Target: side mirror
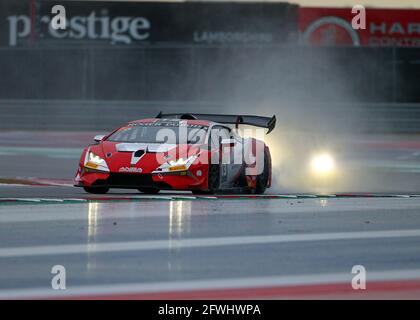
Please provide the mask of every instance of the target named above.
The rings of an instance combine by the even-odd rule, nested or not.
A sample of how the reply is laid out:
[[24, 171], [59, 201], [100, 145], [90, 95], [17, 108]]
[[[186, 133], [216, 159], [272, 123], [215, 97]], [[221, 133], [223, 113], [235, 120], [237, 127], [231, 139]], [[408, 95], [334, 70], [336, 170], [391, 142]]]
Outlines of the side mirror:
[[97, 135], [94, 137], [94, 141], [97, 142], [101, 142], [105, 136], [106, 135]]
[[221, 146], [224, 147], [234, 147], [236, 142], [235, 139], [223, 139], [221, 142]]

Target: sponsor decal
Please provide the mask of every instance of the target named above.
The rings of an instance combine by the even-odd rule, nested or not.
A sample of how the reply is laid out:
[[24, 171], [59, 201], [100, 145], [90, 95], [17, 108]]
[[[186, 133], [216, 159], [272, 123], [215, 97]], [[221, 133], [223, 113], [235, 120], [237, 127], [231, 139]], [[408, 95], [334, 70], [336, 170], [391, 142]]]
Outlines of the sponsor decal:
[[169, 120], [157, 120], [153, 122], [133, 122], [128, 124], [127, 126], [130, 127], [144, 126], [147, 127], [176, 127], [174, 128], [181, 127], [194, 128], [206, 130], [208, 129], [208, 126], [204, 125], [196, 124], [191, 124], [184, 120], [174, 119], [176, 120], [173, 119]]
[[142, 173], [142, 168], [128, 167], [121, 167], [119, 170], [119, 172], [126, 173]]
[[317, 46], [362, 46], [385, 47], [395, 46], [400, 47], [420, 47], [420, 10], [390, 9], [378, 9], [366, 8], [366, 28], [362, 28], [355, 30], [352, 26], [352, 22], [355, 15], [352, 12], [352, 8], [300, 8], [299, 13], [299, 27], [303, 44]]
[[175, 166], [169, 167], [169, 171], [182, 171], [187, 170], [187, 169], [186, 165], [177, 165], [179, 166]]

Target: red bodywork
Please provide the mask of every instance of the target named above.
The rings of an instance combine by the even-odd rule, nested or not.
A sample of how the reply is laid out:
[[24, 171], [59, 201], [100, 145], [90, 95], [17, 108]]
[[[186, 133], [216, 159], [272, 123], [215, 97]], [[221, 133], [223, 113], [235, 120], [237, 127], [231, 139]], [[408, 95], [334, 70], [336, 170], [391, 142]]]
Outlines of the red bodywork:
[[[138, 186], [124, 183], [120, 184], [121, 179], [136, 177], [147, 177], [146, 187], [154, 186], [160, 189], [175, 190], [200, 190], [204, 191], [208, 190], [208, 182], [209, 160], [212, 153], [216, 150], [210, 150], [200, 145], [179, 144], [167, 151], [163, 152], [146, 152], [134, 166], [130, 163], [133, 152], [122, 152], [117, 150], [116, 146], [122, 142], [107, 141], [106, 139], [120, 128], [105, 136], [99, 143], [89, 146], [84, 149], [80, 159], [79, 164], [75, 179], [75, 186], [84, 187], [89, 187], [102, 186], [120, 188], [137, 188]], [[156, 171], [165, 160], [170, 155], [174, 158], [187, 158], [192, 155], [197, 155], [197, 157], [191, 164], [187, 170], [182, 171], [159, 173]], [[87, 164], [87, 152], [91, 152], [104, 160], [110, 172], [106, 172], [91, 168]], [[212, 122], [201, 120], [184, 120], [190, 125], [197, 125], [211, 127]], [[265, 153], [268, 157], [269, 169], [268, 168], [269, 176], [267, 187], [271, 186], [271, 157], [267, 146], [265, 146]], [[255, 188], [255, 176], [251, 175], [246, 177], [248, 188]], [[149, 123], [163, 120], [161, 119], [145, 119], [131, 122], [131, 124], [140, 123]], [[122, 168], [133, 171], [121, 173]], [[133, 170], [141, 170], [141, 172], [135, 171]], [[256, 139], [252, 139], [254, 143]]]

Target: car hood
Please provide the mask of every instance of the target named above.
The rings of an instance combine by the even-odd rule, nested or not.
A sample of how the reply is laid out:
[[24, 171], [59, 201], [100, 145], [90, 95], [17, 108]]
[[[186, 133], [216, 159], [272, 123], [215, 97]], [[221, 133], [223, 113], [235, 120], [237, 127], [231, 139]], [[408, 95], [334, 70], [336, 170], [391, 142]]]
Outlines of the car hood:
[[106, 162], [111, 172], [125, 172], [150, 173], [169, 160], [175, 160], [181, 157], [186, 158], [188, 155], [197, 154], [201, 146], [197, 145], [186, 145], [147, 143], [129, 143], [105, 141], [101, 143], [101, 148]]
[[146, 143], [116, 143], [115, 146], [116, 151], [121, 152], [133, 152], [137, 151], [142, 150], [146, 152], [152, 152], [157, 153], [162, 152], [166, 152], [178, 146], [175, 144], [168, 144]]

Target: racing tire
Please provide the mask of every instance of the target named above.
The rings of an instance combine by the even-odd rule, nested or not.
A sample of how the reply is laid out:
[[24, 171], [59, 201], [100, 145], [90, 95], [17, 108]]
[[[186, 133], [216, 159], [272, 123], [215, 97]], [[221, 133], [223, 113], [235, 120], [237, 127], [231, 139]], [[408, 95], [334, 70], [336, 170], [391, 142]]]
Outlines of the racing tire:
[[156, 194], [160, 192], [160, 189], [154, 188], [139, 188], [138, 191], [139, 191], [146, 194]]
[[268, 165], [269, 167], [268, 156], [268, 155], [265, 151], [264, 154], [264, 164], [263, 173], [257, 176], [256, 179], [256, 187], [254, 191], [255, 194], [262, 194], [266, 191], [269, 177], [269, 170]]
[[106, 194], [109, 190], [111, 188], [107, 187], [83, 187], [83, 188], [87, 193], [96, 194]]
[[191, 192], [195, 195], [203, 195], [214, 194], [219, 192], [220, 176], [220, 169], [219, 165], [210, 165], [208, 175], [208, 190], [191, 190]]
[[221, 190], [219, 189], [220, 183], [220, 166], [218, 165], [210, 165], [208, 173], [208, 194], [215, 194], [219, 192]]

